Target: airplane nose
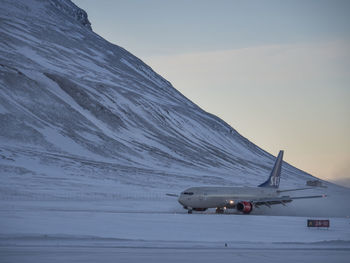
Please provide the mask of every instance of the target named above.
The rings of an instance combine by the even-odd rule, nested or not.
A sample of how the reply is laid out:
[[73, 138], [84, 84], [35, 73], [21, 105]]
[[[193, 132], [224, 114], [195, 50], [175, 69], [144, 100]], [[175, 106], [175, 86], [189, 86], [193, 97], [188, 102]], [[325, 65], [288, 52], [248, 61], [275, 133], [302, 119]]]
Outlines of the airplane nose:
[[184, 205], [183, 201], [183, 197], [181, 194], [178, 199], [178, 202], [182, 205]]

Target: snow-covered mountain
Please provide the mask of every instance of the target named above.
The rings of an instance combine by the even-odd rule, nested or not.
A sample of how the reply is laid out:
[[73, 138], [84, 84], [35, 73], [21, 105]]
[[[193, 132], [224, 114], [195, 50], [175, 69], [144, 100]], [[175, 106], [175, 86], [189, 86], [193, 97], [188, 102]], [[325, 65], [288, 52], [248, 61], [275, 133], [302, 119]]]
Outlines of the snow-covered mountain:
[[[139, 59], [124, 49], [105, 40], [92, 31], [86, 12], [67, 0], [1, 0], [0, 16], [0, 167], [1, 177], [0, 192], [2, 198], [99, 198], [126, 197], [136, 199], [158, 197], [169, 191], [179, 191], [194, 185], [256, 185], [266, 179], [273, 164], [274, 157], [247, 140], [221, 119], [204, 111], [177, 91], [172, 85]], [[312, 176], [284, 162], [281, 183], [282, 187], [303, 186]]]

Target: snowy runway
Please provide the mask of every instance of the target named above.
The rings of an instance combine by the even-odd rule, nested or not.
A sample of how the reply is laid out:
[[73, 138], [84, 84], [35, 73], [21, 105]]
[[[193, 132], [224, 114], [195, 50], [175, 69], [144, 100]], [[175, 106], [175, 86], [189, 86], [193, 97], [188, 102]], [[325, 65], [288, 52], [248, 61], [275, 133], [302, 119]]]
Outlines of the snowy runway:
[[174, 249], [164, 248], [141, 248], [87, 247], [10, 247], [12, 248], [0, 247], [0, 253], [2, 255], [2, 262], [35, 262], [39, 263], [44, 262], [103, 262], [165, 262], [169, 263], [176, 262], [200, 262], [204, 263], [209, 262], [262, 262], [277, 263], [284, 262], [347, 262], [350, 255], [349, 250], [343, 249], [335, 249], [337, 250], [327, 249], [318, 250], [312, 249], [273, 249], [263, 250], [254, 248], [248, 249], [216, 249], [218, 248], [204, 249], [192, 248], [184, 249], [172, 248]]
[[350, 256], [350, 220], [346, 218], [330, 218], [332, 226], [328, 229], [310, 229], [306, 227], [306, 217], [246, 215], [187, 214], [180, 210], [171, 210], [168, 202], [134, 201], [125, 200], [120, 202], [106, 201], [85, 202], [71, 201], [4, 201], [0, 203], [0, 248], [1, 262], [61, 262], [65, 261], [96, 262], [102, 257], [104, 262], [145, 262], [197, 262], [214, 262], [232, 260], [239, 262], [276, 262], [282, 259], [286, 262], [330, 262], [345, 262]]

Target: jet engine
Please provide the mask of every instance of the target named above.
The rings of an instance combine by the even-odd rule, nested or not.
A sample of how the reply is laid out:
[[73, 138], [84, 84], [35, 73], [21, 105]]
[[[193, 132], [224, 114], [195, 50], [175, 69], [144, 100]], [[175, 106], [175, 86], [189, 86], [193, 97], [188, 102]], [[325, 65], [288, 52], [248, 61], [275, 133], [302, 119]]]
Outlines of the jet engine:
[[239, 202], [236, 206], [236, 209], [239, 211], [245, 213], [243, 214], [248, 214], [253, 210], [253, 206], [252, 203], [245, 201], [241, 201], [243, 202]]

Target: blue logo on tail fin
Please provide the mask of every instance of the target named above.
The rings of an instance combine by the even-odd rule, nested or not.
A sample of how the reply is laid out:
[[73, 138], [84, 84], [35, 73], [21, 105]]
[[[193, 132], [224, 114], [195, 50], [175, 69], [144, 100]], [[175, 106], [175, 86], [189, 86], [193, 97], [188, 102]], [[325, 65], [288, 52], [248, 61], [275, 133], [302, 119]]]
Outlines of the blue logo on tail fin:
[[281, 150], [278, 155], [276, 161], [268, 179], [267, 180], [267, 181], [259, 185], [258, 187], [262, 187], [277, 188], [279, 187], [280, 178], [282, 165], [283, 159], [283, 150]]

